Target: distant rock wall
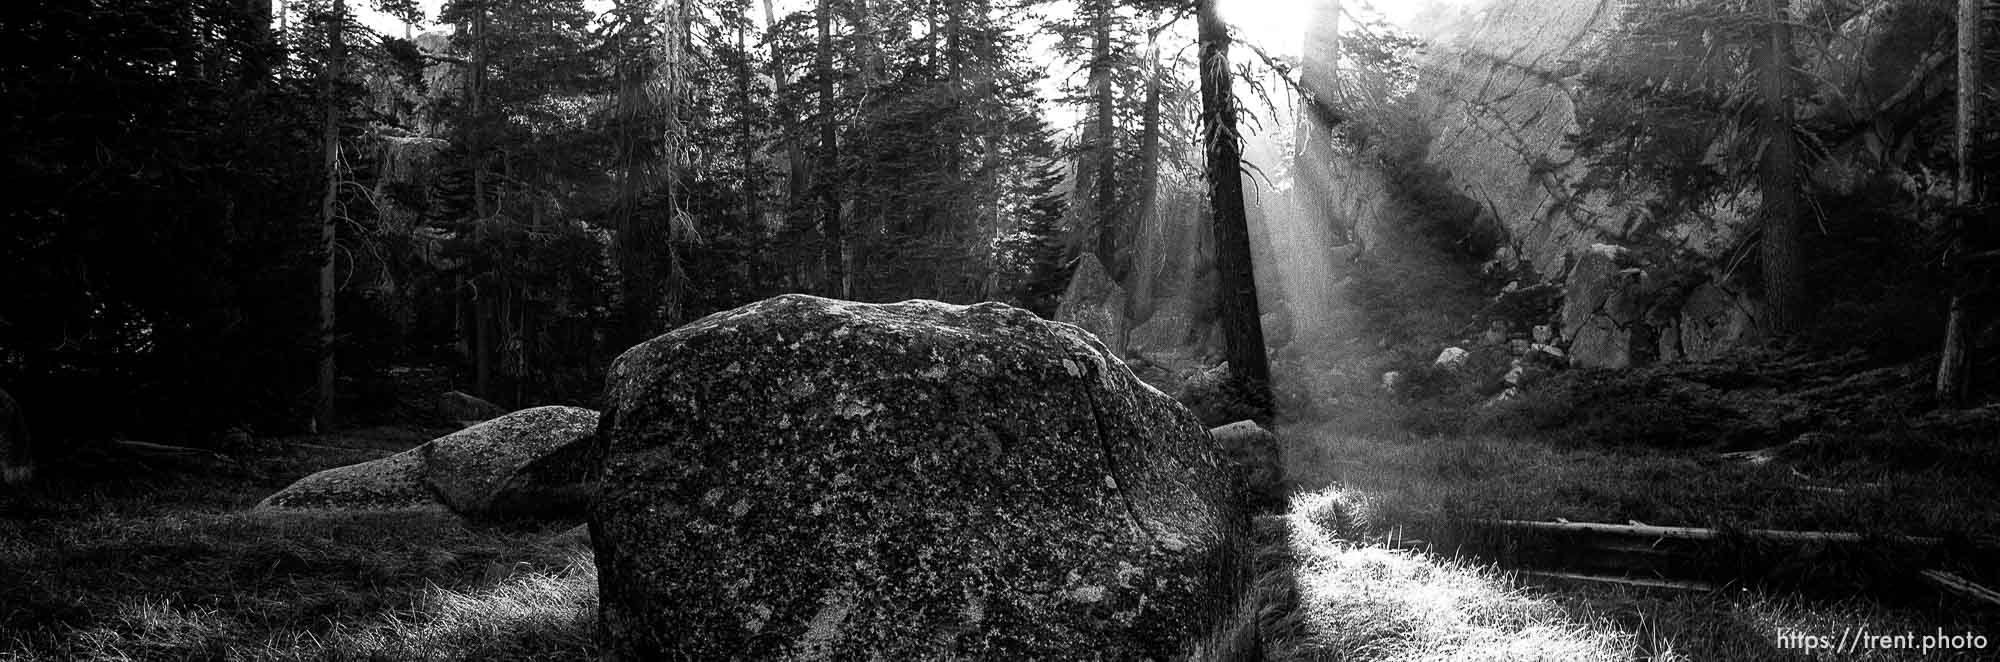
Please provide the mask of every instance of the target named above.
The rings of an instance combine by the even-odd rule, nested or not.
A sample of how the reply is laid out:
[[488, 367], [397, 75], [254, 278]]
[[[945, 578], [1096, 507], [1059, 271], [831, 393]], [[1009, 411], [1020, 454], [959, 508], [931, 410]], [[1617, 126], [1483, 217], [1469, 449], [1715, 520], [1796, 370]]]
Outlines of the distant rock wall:
[[[1584, 164], [1566, 145], [1565, 137], [1577, 129], [1576, 107], [1583, 57], [1616, 18], [1622, 4], [1616, 0], [1496, 0], [1428, 24], [1432, 49], [1422, 64], [1416, 97], [1423, 124], [1433, 136], [1425, 159], [1457, 193], [1478, 204], [1479, 224], [1504, 229], [1503, 244], [1492, 254], [1492, 271], [1520, 273], [1536, 281], [1561, 283], [1565, 291], [1590, 297], [1567, 305], [1556, 329], [1557, 343], [1571, 347], [1574, 365], [1623, 368], [1640, 360], [1703, 358], [1756, 336], [1756, 288], [1718, 268], [1754, 229], [1754, 220], [1733, 209], [1711, 209], [1715, 222], [1652, 229], [1671, 238], [1686, 252], [1671, 272], [1625, 250], [1644, 213], [1642, 204], [1614, 202], [1607, 193], [1578, 194]], [[1383, 224], [1399, 222], [1390, 200], [1393, 190], [1372, 166], [1350, 160], [1334, 164], [1334, 198], [1342, 213], [1360, 220], [1356, 231], [1366, 245], [1390, 240]], [[1645, 191], [1627, 191], [1632, 200], [1645, 200]]]

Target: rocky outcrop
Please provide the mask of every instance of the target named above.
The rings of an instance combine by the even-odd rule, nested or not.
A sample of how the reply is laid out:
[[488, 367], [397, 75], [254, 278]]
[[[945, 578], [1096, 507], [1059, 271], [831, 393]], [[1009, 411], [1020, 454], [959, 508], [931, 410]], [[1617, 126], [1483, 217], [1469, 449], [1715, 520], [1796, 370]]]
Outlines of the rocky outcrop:
[[259, 502], [257, 510], [314, 509], [372, 510], [397, 509], [445, 510], [476, 519], [580, 519], [592, 489], [596, 459], [591, 453], [598, 414], [580, 408], [552, 406], [524, 410], [439, 438], [394, 456], [314, 473]]
[[1124, 313], [1129, 303], [1126, 292], [1110, 275], [1094, 253], [1085, 252], [1079, 259], [1078, 265], [1056, 311], [1055, 320], [1076, 325], [1095, 336], [1118, 356], [1124, 356], [1128, 323]]
[[1635, 364], [1635, 352], [1644, 350], [1655, 336], [1646, 324], [1647, 272], [1639, 267], [1630, 250], [1607, 244], [1596, 244], [1582, 252], [1568, 278], [1560, 321], [1564, 336], [1570, 339], [1568, 353], [1574, 366], [1600, 368], [1625, 368]]
[[1137, 381], [1102, 343], [1075, 328], [996, 303], [961, 307], [922, 300], [876, 306], [790, 294], [703, 318], [631, 349], [614, 362], [607, 381], [604, 479], [591, 518], [607, 659], [1179, 659], [1230, 610], [1247, 566], [1235, 488], [1204, 428], [1171, 399]]
[[598, 423], [599, 413], [586, 409], [562, 406], [545, 406], [518, 411], [429, 442], [420, 447], [426, 465], [425, 482], [440, 500], [455, 511], [473, 518], [496, 519], [539, 513], [581, 512], [587, 501], [589, 443]]
[[308, 509], [365, 510], [416, 510], [449, 511], [448, 507], [429, 490], [424, 479], [427, 472], [422, 451], [420, 447], [385, 458], [321, 471], [310, 475], [260, 501], [254, 509], [262, 511]]
[[[1492, 0], [1426, 16], [1418, 32], [1433, 45], [1422, 61], [1412, 97], [1417, 120], [1432, 138], [1411, 169], [1436, 174], [1434, 196], [1462, 198], [1450, 210], [1472, 216], [1465, 225], [1503, 237], [1485, 265], [1489, 274], [1517, 274], [1524, 293], [1551, 286], [1562, 288], [1568, 299], [1559, 320], [1510, 319], [1509, 335], [1554, 321], [1553, 335], [1581, 367], [1625, 367], [1648, 361], [1708, 358], [1753, 340], [1759, 302], [1731, 280], [1731, 259], [1753, 238], [1755, 204], [1714, 202], [1680, 218], [1652, 218], [1647, 204], [1658, 195], [1635, 184], [1613, 191], [1583, 187], [1590, 163], [1572, 150], [1568, 138], [1578, 130], [1578, 100], [1586, 97], [1581, 65], [1619, 17], [1620, 4], [1588, 0]], [[1396, 242], [1392, 228], [1405, 226], [1412, 212], [1398, 200], [1398, 179], [1363, 162], [1341, 158], [1331, 165], [1332, 198], [1347, 215], [1364, 220], [1356, 232], [1377, 252]], [[1629, 246], [1671, 251], [1674, 270], [1647, 268]]]
[[1278, 439], [1273, 433], [1252, 420], [1241, 420], [1209, 430], [1210, 435], [1232, 468], [1241, 478], [1249, 506], [1259, 511], [1279, 511], [1283, 509], [1285, 496], [1284, 480], [1285, 476]]

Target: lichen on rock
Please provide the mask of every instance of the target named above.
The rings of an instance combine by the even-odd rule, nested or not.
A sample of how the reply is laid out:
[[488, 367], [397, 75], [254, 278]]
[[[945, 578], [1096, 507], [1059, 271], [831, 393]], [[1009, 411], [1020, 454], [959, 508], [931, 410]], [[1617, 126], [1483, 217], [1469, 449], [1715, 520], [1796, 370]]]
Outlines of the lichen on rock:
[[1173, 400], [1142, 384], [1094, 336], [1000, 304], [956, 306], [922, 300], [876, 306], [789, 294], [705, 318], [631, 349], [614, 364], [607, 386], [603, 481], [591, 517], [600, 575], [601, 627], [612, 659], [1174, 659], [1228, 611], [1245, 565], [1239, 493], [1201, 425]]

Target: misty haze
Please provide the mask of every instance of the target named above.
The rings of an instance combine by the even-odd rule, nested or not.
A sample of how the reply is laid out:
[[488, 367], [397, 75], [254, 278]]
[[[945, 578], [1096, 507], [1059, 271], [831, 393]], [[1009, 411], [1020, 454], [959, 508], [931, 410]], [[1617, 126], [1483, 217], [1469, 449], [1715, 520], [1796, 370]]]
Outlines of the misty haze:
[[1969, 0], [16, 0], [0, 12], [0, 94], [10, 191], [0, 224], [0, 660], [1114, 660], [1134, 662], [2000, 660], [2000, 225], [1995, 225], [1995, 3]]

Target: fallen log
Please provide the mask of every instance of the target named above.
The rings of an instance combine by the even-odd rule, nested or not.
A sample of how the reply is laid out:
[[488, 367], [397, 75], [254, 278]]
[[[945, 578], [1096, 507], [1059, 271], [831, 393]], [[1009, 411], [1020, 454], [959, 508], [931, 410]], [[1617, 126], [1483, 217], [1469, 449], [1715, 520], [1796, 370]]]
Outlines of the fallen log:
[[1604, 583], [1651, 588], [1712, 592], [1718, 589], [1714, 585], [1703, 582], [1607, 576], [1549, 571], [1522, 570], [1517, 573], [1524, 576]]
[[226, 456], [209, 450], [131, 440], [113, 440], [113, 445], [136, 454], [157, 457], [201, 457], [226, 460]]
[[1919, 573], [1924, 579], [1942, 588], [1965, 597], [1987, 602], [1996, 605], [2000, 605], [2000, 592], [1977, 584], [1951, 573], [1937, 570], [1927, 570]]
[[[1495, 527], [1573, 533], [1612, 535], [1645, 538], [1696, 540], [1713, 540], [1726, 537], [1732, 534], [1717, 529], [1641, 525], [1622, 525], [1597, 523], [1524, 521], [1518, 520], [1474, 520], [1477, 524]], [[1794, 531], [1758, 529], [1739, 532], [1734, 534], [1757, 540], [1792, 543], [1856, 543], [1864, 541], [1879, 541], [1924, 546], [1942, 545], [1944, 541], [1940, 538], [1916, 536], [1878, 536], [1849, 532]]]

